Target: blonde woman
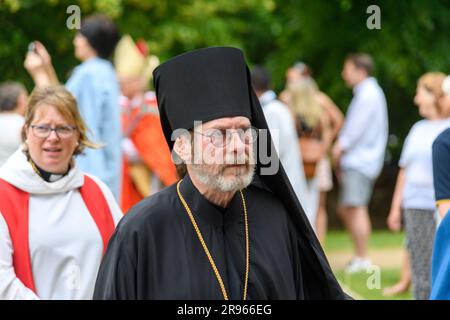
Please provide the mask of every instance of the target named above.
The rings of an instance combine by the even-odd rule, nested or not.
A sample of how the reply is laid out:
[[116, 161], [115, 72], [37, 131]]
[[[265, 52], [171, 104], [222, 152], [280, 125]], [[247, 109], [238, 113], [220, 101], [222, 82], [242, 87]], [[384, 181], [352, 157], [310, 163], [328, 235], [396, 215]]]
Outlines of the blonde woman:
[[[343, 120], [343, 115], [339, 109], [327, 95], [319, 90], [316, 84], [309, 74], [306, 75], [288, 83], [287, 93], [290, 108], [293, 113], [296, 120], [298, 135], [301, 137], [306, 135], [316, 139], [320, 144], [322, 152], [321, 159], [316, 165], [311, 168], [315, 171], [314, 176], [307, 174], [310, 178], [308, 182], [310, 195], [311, 209], [315, 216], [310, 219], [317, 232], [319, 240], [323, 243], [325, 239], [327, 224], [326, 199], [326, 193], [333, 188], [331, 167], [328, 157], [328, 153], [334, 139], [342, 126]], [[307, 150], [302, 151], [303, 156], [307, 156]]]
[[442, 83], [446, 75], [434, 72], [424, 74], [418, 82], [414, 103], [418, 106], [419, 114], [424, 118], [413, 125], [405, 141], [399, 163], [400, 169], [398, 175], [389, 215], [387, 222], [390, 229], [394, 231], [400, 231], [402, 224], [402, 219], [405, 227], [408, 253], [411, 261], [413, 293], [415, 299], [428, 299], [430, 294], [431, 255], [436, 227], [435, 215], [436, 209], [433, 182], [432, 153], [432, 144], [435, 138], [450, 125], [449, 121], [438, 102], [442, 94]]

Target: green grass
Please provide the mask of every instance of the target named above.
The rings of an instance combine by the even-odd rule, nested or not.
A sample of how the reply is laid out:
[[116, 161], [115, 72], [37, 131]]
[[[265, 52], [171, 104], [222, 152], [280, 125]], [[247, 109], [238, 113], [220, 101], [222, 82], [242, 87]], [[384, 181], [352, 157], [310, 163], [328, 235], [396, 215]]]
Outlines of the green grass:
[[[347, 274], [342, 270], [336, 270], [335, 275], [342, 285], [348, 288], [364, 299], [373, 300], [408, 300], [413, 298], [410, 292], [391, 297], [387, 297], [383, 296], [382, 291], [385, 287], [391, 286], [399, 280], [400, 276], [400, 268], [383, 268], [381, 269], [373, 269], [370, 273], [363, 272], [352, 274]], [[402, 248], [404, 241], [404, 233], [394, 233], [384, 230], [378, 230], [373, 232], [370, 240], [369, 247], [371, 250], [376, 249], [376, 250]], [[327, 235], [326, 242], [324, 246], [325, 251], [329, 254], [334, 252], [353, 251], [353, 247], [351, 239], [348, 233], [344, 231], [330, 231]]]
[[[404, 239], [404, 233], [394, 233], [384, 230], [378, 230], [373, 232], [370, 240], [369, 247], [372, 249], [376, 249], [391, 248], [402, 247]], [[325, 251], [329, 252], [332, 251], [341, 251], [352, 250], [353, 247], [351, 239], [348, 233], [343, 231], [331, 231], [327, 234], [326, 241], [324, 247]]]
[[363, 272], [352, 274], [345, 274], [342, 270], [335, 273], [336, 276], [340, 282], [343, 285], [356, 293], [364, 299], [373, 300], [409, 300], [413, 298], [410, 292], [390, 297], [383, 296], [382, 291], [385, 287], [391, 286], [399, 280], [400, 274], [400, 269], [382, 269], [378, 271], [375, 269], [367, 273]]

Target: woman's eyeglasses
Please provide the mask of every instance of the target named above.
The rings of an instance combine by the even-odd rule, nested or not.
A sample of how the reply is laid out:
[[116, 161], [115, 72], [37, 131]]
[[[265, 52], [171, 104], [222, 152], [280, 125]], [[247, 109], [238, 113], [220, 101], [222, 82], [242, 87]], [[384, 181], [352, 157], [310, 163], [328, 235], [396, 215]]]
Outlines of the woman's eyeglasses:
[[54, 128], [51, 127], [47, 125], [30, 125], [35, 136], [41, 138], [46, 138], [50, 135], [52, 131], [55, 131], [56, 135], [61, 139], [67, 139], [72, 137], [77, 128], [72, 126], [66, 125], [58, 126]]

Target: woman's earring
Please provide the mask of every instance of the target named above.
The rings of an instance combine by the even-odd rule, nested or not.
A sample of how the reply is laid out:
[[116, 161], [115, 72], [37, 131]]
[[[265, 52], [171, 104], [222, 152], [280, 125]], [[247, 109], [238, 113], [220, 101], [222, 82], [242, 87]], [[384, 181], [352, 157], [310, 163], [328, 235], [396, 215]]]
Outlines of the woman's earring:
[[24, 152], [28, 152], [29, 150], [28, 141], [27, 139], [23, 141], [21, 145]]

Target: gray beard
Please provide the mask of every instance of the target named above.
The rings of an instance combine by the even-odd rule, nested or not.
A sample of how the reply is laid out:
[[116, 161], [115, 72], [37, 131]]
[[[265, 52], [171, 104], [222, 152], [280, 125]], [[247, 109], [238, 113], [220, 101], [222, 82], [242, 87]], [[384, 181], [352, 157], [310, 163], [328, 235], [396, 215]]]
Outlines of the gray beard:
[[209, 188], [222, 192], [236, 192], [247, 187], [252, 182], [255, 170], [256, 165], [250, 165], [250, 168], [245, 174], [238, 176], [234, 179], [225, 179], [222, 174], [215, 175], [208, 173], [204, 172], [201, 165], [192, 165], [192, 169], [196, 177], [201, 183]]

